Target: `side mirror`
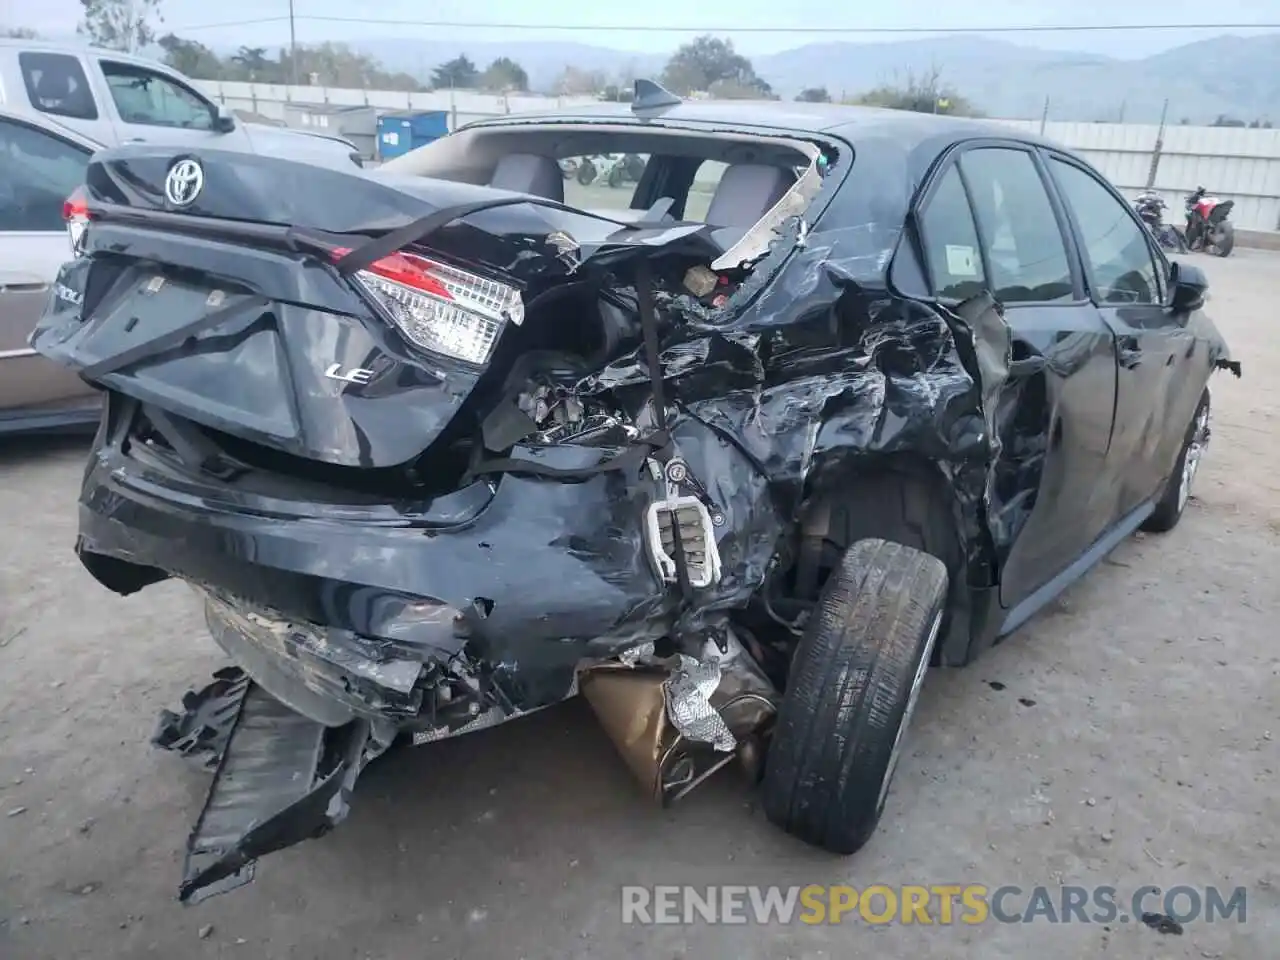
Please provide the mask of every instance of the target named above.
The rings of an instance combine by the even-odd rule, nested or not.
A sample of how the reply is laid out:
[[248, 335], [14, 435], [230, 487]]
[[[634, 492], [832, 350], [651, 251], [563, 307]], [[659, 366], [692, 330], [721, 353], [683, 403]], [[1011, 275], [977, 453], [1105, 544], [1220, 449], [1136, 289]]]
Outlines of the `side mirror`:
[[1198, 266], [1174, 260], [1170, 267], [1169, 280], [1170, 294], [1170, 310], [1175, 315], [1184, 315], [1201, 308], [1204, 304], [1209, 286], [1207, 277]]
[[236, 119], [234, 114], [224, 105], [215, 105], [214, 130], [219, 133], [229, 133], [235, 130], [236, 126]]

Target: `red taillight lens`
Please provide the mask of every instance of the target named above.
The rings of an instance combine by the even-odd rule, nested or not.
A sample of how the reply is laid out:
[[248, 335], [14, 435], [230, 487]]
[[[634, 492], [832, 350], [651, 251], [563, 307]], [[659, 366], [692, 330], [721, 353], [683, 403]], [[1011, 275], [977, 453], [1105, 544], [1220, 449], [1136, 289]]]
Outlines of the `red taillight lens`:
[[[387, 280], [407, 286], [425, 294], [447, 300], [454, 299], [441, 279], [432, 273], [433, 262], [413, 254], [394, 253], [368, 266], [367, 271]], [[346, 254], [348, 250], [340, 248], [332, 253], [335, 260]]]
[[73, 257], [80, 257], [84, 234], [89, 221], [88, 197], [83, 187], [78, 187], [64, 200], [62, 216], [65, 221], [72, 250]]
[[77, 218], [87, 220], [89, 215], [87, 195], [83, 187], [78, 187], [64, 200], [62, 215], [65, 222]]
[[[478, 365], [488, 361], [506, 323], [520, 324], [523, 320], [523, 303], [518, 289], [414, 253], [402, 251], [381, 259], [355, 274], [356, 282], [390, 317], [398, 328], [411, 342], [424, 349]], [[350, 251], [346, 247], [330, 251], [336, 261]]]

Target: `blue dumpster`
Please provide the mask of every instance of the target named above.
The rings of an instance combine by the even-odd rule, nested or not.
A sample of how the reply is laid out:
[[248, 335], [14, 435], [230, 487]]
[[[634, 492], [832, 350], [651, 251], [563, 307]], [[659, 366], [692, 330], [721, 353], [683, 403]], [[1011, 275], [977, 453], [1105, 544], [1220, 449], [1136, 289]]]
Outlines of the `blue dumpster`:
[[377, 142], [379, 159], [387, 160], [400, 156], [448, 134], [448, 111], [434, 110], [430, 111], [401, 111], [379, 116]]

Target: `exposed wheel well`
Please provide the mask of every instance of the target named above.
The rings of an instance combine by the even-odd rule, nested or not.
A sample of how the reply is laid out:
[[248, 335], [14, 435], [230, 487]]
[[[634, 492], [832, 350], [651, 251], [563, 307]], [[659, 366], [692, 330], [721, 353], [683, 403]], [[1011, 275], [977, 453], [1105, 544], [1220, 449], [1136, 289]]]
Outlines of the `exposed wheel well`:
[[[838, 475], [826, 474], [810, 493], [801, 521], [801, 539], [797, 548], [795, 590], [800, 597], [814, 596], [848, 547], [860, 539], [877, 538], [913, 547], [936, 557], [945, 564], [949, 578], [947, 616], [943, 626], [943, 637], [950, 633], [950, 613], [969, 610], [964, 594], [968, 587], [966, 554], [958, 528], [958, 515], [950, 486], [932, 463], [916, 458], [888, 458], [859, 470]], [[943, 643], [934, 649], [934, 663], [942, 660]]]

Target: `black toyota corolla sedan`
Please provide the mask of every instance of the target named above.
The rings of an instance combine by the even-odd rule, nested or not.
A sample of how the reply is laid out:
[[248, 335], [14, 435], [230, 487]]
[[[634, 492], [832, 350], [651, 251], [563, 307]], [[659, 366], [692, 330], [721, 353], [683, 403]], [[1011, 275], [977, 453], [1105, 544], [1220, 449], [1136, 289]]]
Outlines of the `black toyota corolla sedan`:
[[188, 902], [247, 881], [258, 856], [326, 831], [344, 817], [359, 771], [398, 743], [427, 743], [490, 726], [582, 694], [649, 795], [670, 803], [734, 760], [760, 783], [769, 819], [809, 843], [847, 854], [864, 845], [877, 824], [920, 686], [929, 666], [961, 666], [1014, 630], [1134, 530], [1167, 531], [1179, 522], [1209, 437], [1210, 374], [1239, 367], [1203, 311], [1207, 280], [1195, 266], [1167, 261], [1122, 195], [1080, 157], [1008, 126], [942, 117], [814, 104], [685, 102], [642, 80], [632, 104], [477, 122], [375, 170], [342, 171], [262, 156], [129, 145], [96, 155], [75, 203], [77, 256], [65, 266], [32, 345], [101, 388], [107, 401], [80, 495], [78, 556], [102, 585], [123, 595], [177, 577], [201, 596], [212, 636], [234, 662], [162, 718], [154, 740], [216, 771], [191, 839], [180, 896]]

